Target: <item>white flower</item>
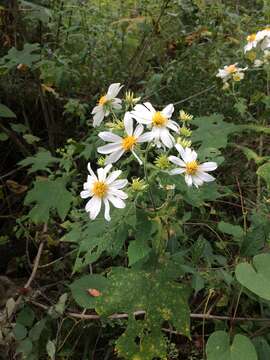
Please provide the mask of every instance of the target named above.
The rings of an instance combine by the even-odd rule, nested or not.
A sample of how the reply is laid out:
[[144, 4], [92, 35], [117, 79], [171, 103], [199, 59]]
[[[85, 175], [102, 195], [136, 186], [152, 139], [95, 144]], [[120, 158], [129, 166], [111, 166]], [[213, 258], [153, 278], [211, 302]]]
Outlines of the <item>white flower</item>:
[[261, 50], [265, 51], [264, 50], [270, 47], [270, 28], [265, 28], [264, 30], [258, 31], [255, 35], [255, 33], [252, 34], [247, 36], [247, 43], [244, 48], [244, 52], [246, 52], [252, 50], [254, 47], [255, 49], [260, 42], [260, 44]]
[[179, 125], [175, 122], [170, 119], [174, 110], [173, 104], [168, 105], [161, 111], [156, 111], [149, 102], [143, 104], [139, 104], [135, 106], [133, 111], [131, 111], [131, 114], [139, 123], [147, 125], [151, 130], [152, 138], [157, 146], [160, 147], [162, 142], [165, 146], [165, 147], [172, 148], [175, 142], [174, 137], [170, 133], [169, 129], [179, 133]]
[[177, 150], [181, 156], [181, 158], [174, 156], [169, 156], [169, 160], [173, 163], [179, 167], [174, 169], [169, 172], [172, 175], [176, 175], [180, 174], [185, 173], [185, 181], [189, 187], [193, 184], [197, 187], [203, 184], [203, 182], [210, 182], [215, 180], [215, 178], [207, 173], [208, 171], [212, 171], [217, 168], [217, 164], [214, 162], [207, 162], [200, 164], [197, 160], [197, 153], [189, 148], [184, 149], [181, 145], [177, 144], [175, 146]]
[[131, 151], [141, 165], [143, 163], [139, 158], [134, 151], [134, 148], [137, 143], [147, 142], [152, 140], [152, 136], [151, 132], [147, 132], [143, 134], [144, 127], [140, 124], [138, 124], [134, 131], [133, 126], [133, 120], [129, 112], [126, 112], [124, 118], [124, 125], [126, 136], [122, 137], [111, 132], [100, 132], [99, 137], [103, 140], [111, 143], [100, 147], [97, 149], [99, 153], [104, 154], [110, 154], [105, 161], [105, 165], [109, 164], [114, 163], [121, 158], [122, 155], [126, 152]]
[[245, 52], [252, 50], [250, 49], [256, 48], [257, 44], [259, 40], [260, 36], [259, 37], [257, 32], [257, 34], [253, 33], [255, 34], [251, 34], [247, 36], [247, 43], [244, 48], [244, 52], [247, 53]]
[[107, 221], [111, 221], [110, 214], [110, 201], [114, 207], [119, 208], [124, 208], [125, 204], [124, 199], [127, 199], [128, 195], [120, 189], [124, 188], [128, 182], [126, 179], [120, 179], [116, 180], [120, 175], [122, 171], [118, 170], [111, 172], [108, 176], [108, 174], [112, 167], [112, 165], [108, 165], [104, 168], [97, 168], [97, 177], [91, 168], [90, 162], [88, 164], [88, 170], [90, 174], [87, 178], [87, 182], [85, 182], [83, 186], [84, 190], [80, 194], [81, 198], [85, 199], [91, 197], [91, 198], [87, 203], [85, 207], [86, 212], [89, 212], [90, 219], [94, 220], [100, 212], [102, 203], [103, 202], [105, 207], [105, 211], [104, 216]]
[[224, 66], [224, 68], [223, 69], [219, 69], [217, 74], [216, 77], [222, 78], [223, 82], [227, 82], [230, 78], [232, 78], [236, 79], [236, 81], [242, 80], [244, 77], [244, 71], [247, 70], [247, 67], [243, 68], [240, 68], [236, 65], [239, 63], [236, 63], [228, 66]]
[[105, 117], [109, 115], [111, 107], [112, 108], [117, 109], [121, 109], [121, 104], [122, 100], [116, 97], [123, 86], [123, 84], [121, 87], [120, 83], [114, 83], [110, 85], [106, 94], [100, 97], [99, 102], [98, 100], [98, 105], [93, 108], [92, 113], [93, 115], [94, 113], [93, 120], [93, 126], [96, 127], [100, 125], [104, 118]]

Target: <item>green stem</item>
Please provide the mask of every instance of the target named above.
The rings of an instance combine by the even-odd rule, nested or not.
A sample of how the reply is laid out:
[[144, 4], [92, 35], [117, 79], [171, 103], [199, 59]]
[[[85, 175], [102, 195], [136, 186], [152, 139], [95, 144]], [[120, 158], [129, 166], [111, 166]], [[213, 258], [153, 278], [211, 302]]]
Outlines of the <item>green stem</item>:
[[147, 161], [149, 149], [151, 145], [152, 144], [148, 143], [145, 153], [144, 161], [143, 162], [144, 168], [145, 180], [148, 186], [148, 190], [150, 199], [152, 203], [152, 205], [154, 209], [154, 211], [156, 211], [156, 207], [154, 199], [151, 188], [149, 181], [147, 169]]

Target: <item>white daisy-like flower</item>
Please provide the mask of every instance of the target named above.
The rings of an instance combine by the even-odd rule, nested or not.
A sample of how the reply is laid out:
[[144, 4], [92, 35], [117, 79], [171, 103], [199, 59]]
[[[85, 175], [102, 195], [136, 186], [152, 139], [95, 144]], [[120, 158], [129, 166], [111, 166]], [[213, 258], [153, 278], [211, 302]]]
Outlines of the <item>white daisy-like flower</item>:
[[270, 47], [270, 28], [264, 28], [266, 29], [257, 32], [256, 37], [258, 43], [260, 43], [261, 50], [263, 51], [268, 48]]
[[85, 182], [83, 186], [84, 190], [80, 194], [81, 198], [85, 199], [91, 197], [91, 198], [87, 203], [85, 207], [86, 212], [89, 212], [90, 219], [93, 220], [97, 217], [101, 209], [102, 203], [104, 204], [105, 208], [104, 216], [107, 221], [111, 221], [110, 212], [110, 203], [117, 208], [124, 208], [126, 203], [122, 200], [128, 199], [128, 195], [120, 189], [124, 188], [128, 182], [126, 179], [117, 179], [123, 171], [119, 170], [113, 171], [109, 174], [108, 174], [112, 167], [112, 165], [107, 165], [106, 167], [97, 169], [97, 176], [93, 171], [91, 167], [90, 163], [88, 163], [88, 170], [90, 174], [87, 178], [87, 182]]
[[104, 118], [105, 117], [109, 115], [111, 108], [117, 109], [117, 110], [122, 108], [121, 104], [122, 100], [116, 97], [123, 86], [119, 83], [114, 83], [110, 85], [106, 94], [100, 97], [99, 102], [98, 100], [98, 105], [93, 108], [92, 113], [93, 115], [94, 113], [93, 120], [93, 126], [96, 127], [100, 125]]
[[223, 82], [227, 82], [229, 79], [233, 78], [238, 79], [235, 81], [238, 81], [244, 78], [244, 71], [246, 71], [248, 67], [243, 68], [237, 67], [238, 63], [236, 63], [228, 66], [224, 66], [224, 68], [223, 69], [219, 69], [217, 74], [216, 77], [222, 78]]
[[136, 119], [139, 123], [147, 125], [147, 127], [151, 129], [152, 138], [157, 146], [159, 147], [163, 144], [166, 148], [172, 148], [175, 142], [174, 137], [170, 134], [170, 130], [174, 131], [179, 133], [179, 126], [176, 122], [171, 120], [174, 109], [173, 103], [168, 105], [161, 111], [156, 111], [149, 101], [145, 103], [136, 105], [131, 113], [132, 117]]
[[207, 173], [207, 172], [215, 170], [217, 167], [217, 163], [213, 162], [207, 162], [200, 164], [197, 160], [197, 153], [193, 150], [189, 148], [184, 149], [181, 145], [177, 144], [175, 146], [181, 157], [181, 158], [174, 156], [169, 156], [169, 160], [174, 164], [178, 166], [178, 168], [172, 169], [169, 173], [172, 175], [176, 175], [180, 174], [185, 173], [185, 181], [188, 186], [192, 186], [193, 183], [197, 188], [205, 182], [210, 182], [215, 180], [215, 178]]
[[246, 39], [247, 41], [247, 43], [244, 48], [244, 52], [246, 53], [246, 52], [251, 50], [257, 46], [259, 39], [258, 34], [254, 33], [249, 35], [248, 35]]
[[100, 132], [99, 136], [101, 139], [110, 143], [100, 147], [97, 149], [99, 153], [104, 154], [110, 154], [105, 161], [105, 165], [109, 164], [114, 163], [120, 159], [123, 154], [130, 151], [136, 158], [141, 165], [142, 162], [137, 155], [134, 150], [135, 145], [139, 143], [148, 142], [152, 140], [152, 133], [150, 132], [143, 133], [144, 128], [142, 124], [138, 124], [134, 131], [133, 124], [133, 120], [129, 112], [126, 112], [124, 118], [124, 125], [126, 136], [122, 137], [111, 132]]

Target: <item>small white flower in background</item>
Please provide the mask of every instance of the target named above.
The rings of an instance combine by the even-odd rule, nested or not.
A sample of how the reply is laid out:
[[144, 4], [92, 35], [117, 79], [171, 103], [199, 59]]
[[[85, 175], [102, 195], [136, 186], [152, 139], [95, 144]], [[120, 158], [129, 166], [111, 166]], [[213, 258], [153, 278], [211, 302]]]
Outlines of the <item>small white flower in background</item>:
[[144, 127], [140, 124], [138, 124], [134, 131], [133, 124], [133, 120], [129, 112], [126, 112], [124, 118], [124, 125], [126, 136], [122, 137], [111, 132], [100, 132], [99, 136], [101, 139], [111, 143], [97, 148], [99, 153], [104, 154], [110, 154], [105, 161], [105, 165], [109, 164], [114, 163], [120, 159], [122, 155], [126, 152], [131, 151], [140, 164], [142, 164], [142, 162], [134, 151], [134, 146], [138, 143], [148, 142], [152, 140], [152, 136], [151, 132], [147, 132], [143, 134]]
[[101, 209], [102, 203], [104, 204], [105, 208], [104, 216], [107, 221], [111, 221], [110, 214], [110, 203], [117, 208], [125, 208], [125, 203], [123, 200], [128, 198], [128, 195], [120, 189], [124, 188], [128, 182], [126, 179], [117, 179], [123, 171], [117, 170], [109, 173], [113, 165], [108, 165], [104, 168], [97, 168], [97, 176], [93, 171], [91, 167], [90, 163], [88, 163], [88, 170], [90, 174], [87, 178], [87, 182], [85, 182], [83, 186], [84, 190], [80, 194], [81, 198], [85, 199], [91, 197], [91, 198], [87, 203], [85, 207], [86, 212], [89, 212], [90, 219], [93, 220], [97, 217]]
[[104, 118], [105, 117], [109, 115], [111, 107], [117, 110], [122, 108], [121, 104], [122, 100], [116, 97], [123, 86], [119, 83], [114, 83], [110, 85], [106, 94], [100, 97], [99, 102], [98, 100], [98, 105], [93, 108], [92, 113], [93, 115], [94, 113], [93, 120], [93, 126], [96, 127], [100, 125]]
[[168, 172], [172, 175], [176, 175], [180, 174], [185, 173], [185, 181], [189, 187], [193, 184], [198, 188], [205, 182], [210, 182], [215, 180], [215, 178], [207, 173], [207, 172], [215, 170], [217, 167], [217, 163], [213, 162], [207, 162], [200, 164], [197, 160], [197, 153], [193, 150], [189, 148], [184, 149], [181, 145], [177, 144], [175, 146], [181, 157], [181, 158], [174, 156], [169, 156], [169, 160], [174, 164], [178, 166], [178, 167]]
[[256, 33], [254, 33], [249, 35], [248, 35], [246, 39], [247, 41], [247, 43], [244, 48], [244, 52], [246, 53], [248, 51], [253, 50], [251, 49], [256, 48], [258, 41], [258, 37]]
[[156, 111], [150, 102], [145, 103], [136, 105], [131, 113], [132, 117], [136, 119], [139, 123], [147, 125], [151, 130], [152, 138], [157, 146], [161, 147], [162, 143], [166, 148], [172, 148], [175, 142], [174, 137], [170, 134], [170, 130], [177, 132], [179, 132], [179, 125], [174, 121], [170, 119], [174, 110], [173, 104], [168, 105], [161, 111]]
[[232, 78], [236, 81], [239, 81], [243, 79], [244, 77], [244, 71], [248, 70], [247, 69], [247, 67], [243, 68], [237, 67], [238, 63], [236, 63], [228, 66], [224, 66], [224, 68], [223, 69], [219, 69], [217, 74], [216, 77], [222, 78], [223, 82], [227, 82], [228, 80]]

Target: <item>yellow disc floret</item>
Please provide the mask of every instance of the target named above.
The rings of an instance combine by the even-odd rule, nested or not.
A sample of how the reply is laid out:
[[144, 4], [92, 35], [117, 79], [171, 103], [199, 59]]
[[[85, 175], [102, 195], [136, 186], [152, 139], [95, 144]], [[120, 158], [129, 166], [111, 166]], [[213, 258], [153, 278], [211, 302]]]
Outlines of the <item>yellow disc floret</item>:
[[108, 101], [105, 95], [103, 96], [101, 96], [98, 102], [98, 105], [103, 105]]
[[107, 194], [108, 186], [104, 181], [96, 181], [93, 185], [92, 192], [93, 190], [94, 195], [99, 197], [102, 198]]
[[254, 33], [252, 34], [251, 34], [247, 36], [247, 40], [248, 42], [252, 42], [256, 40], [256, 34]]
[[132, 136], [128, 136], [124, 138], [123, 138], [122, 142], [122, 146], [125, 151], [127, 151], [131, 150], [134, 145], [135, 145], [137, 141], [136, 137]]
[[153, 115], [152, 120], [152, 122], [154, 126], [161, 127], [165, 126], [167, 124], [168, 120], [161, 112], [157, 112]]
[[187, 163], [186, 164], [186, 173], [189, 175], [193, 175], [197, 172], [198, 168], [199, 165], [197, 161], [192, 161]]

